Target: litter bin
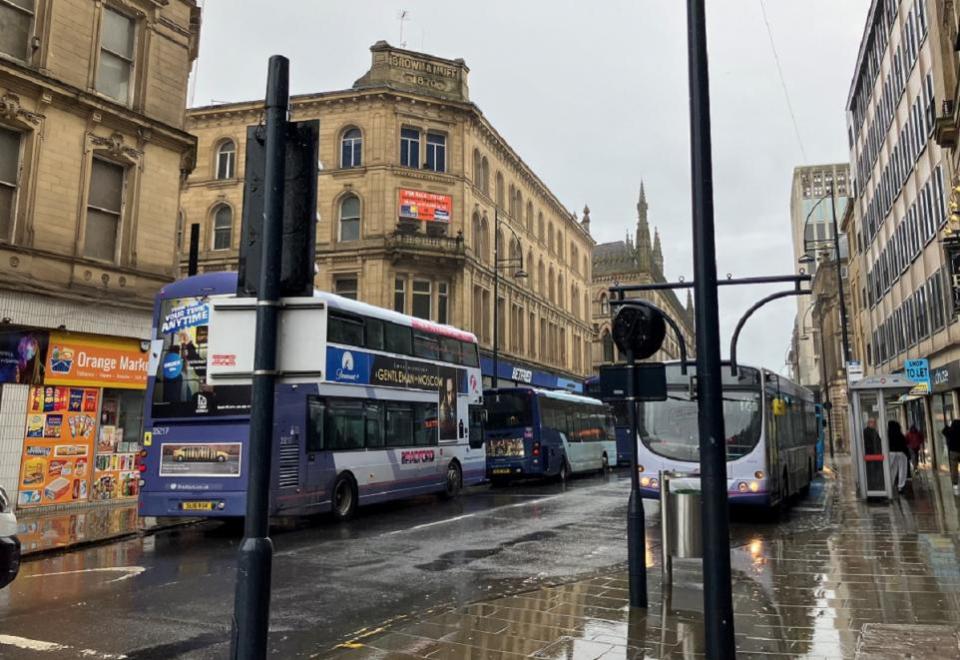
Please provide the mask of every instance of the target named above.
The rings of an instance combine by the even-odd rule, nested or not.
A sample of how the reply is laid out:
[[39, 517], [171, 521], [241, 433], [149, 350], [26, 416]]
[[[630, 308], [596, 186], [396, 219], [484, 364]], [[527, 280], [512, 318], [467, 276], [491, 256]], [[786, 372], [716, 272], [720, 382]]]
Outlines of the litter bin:
[[676, 479], [700, 479], [698, 474], [662, 471], [660, 475], [661, 522], [663, 583], [672, 583], [672, 558], [701, 559], [703, 555], [702, 520], [702, 495], [700, 490], [686, 487], [674, 489], [670, 483]]

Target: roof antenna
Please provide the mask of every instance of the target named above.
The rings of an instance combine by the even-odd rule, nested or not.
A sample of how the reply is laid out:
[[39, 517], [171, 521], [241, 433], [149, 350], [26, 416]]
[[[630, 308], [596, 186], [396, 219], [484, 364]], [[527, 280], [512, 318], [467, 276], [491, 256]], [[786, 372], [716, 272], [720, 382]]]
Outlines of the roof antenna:
[[400, 48], [406, 48], [406, 43], [404, 39], [404, 27], [405, 21], [409, 20], [409, 13], [406, 9], [401, 9], [399, 13], [398, 19], [400, 23]]

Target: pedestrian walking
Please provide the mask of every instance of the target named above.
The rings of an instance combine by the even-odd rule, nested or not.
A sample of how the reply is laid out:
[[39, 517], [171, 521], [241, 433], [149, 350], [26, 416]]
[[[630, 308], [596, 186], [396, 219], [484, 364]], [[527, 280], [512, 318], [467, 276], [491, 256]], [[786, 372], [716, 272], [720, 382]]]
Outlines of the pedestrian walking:
[[958, 484], [958, 463], [960, 463], [960, 420], [955, 419], [947, 426], [942, 431], [947, 443], [948, 453], [948, 460], [953, 490], [955, 495], [960, 495], [960, 484]]
[[924, 440], [923, 433], [918, 429], [916, 425], [911, 425], [906, 437], [908, 449], [910, 454], [911, 471], [915, 473], [919, 472], [919, 468]]
[[898, 492], [902, 493], [906, 485], [909, 469], [909, 458], [907, 439], [903, 433], [899, 422], [889, 419], [888, 426], [888, 443], [891, 477], [896, 484]]

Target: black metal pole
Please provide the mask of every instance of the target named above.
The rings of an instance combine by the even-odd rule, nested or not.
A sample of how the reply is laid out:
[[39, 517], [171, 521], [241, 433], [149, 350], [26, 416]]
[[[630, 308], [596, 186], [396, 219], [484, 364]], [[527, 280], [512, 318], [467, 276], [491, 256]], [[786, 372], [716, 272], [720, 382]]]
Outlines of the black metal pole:
[[234, 616], [232, 657], [236, 660], [258, 660], [265, 657], [267, 649], [273, 547], [269, 536], [269, 497], [277, 338], [278, 305], [280, 277], [285, 156], [285, 130], [288, 102], [288, 60], [281, 56], [272, 56], [269, 61], [266, 101], [266, 129], [263, 232], [261, 264], [256, 316], [256, 339], [252, 385], [252, 409], [250, 422], [247, 501], [244, 535], [239, 554]]
[[499, 303], [498, 299], [499, 277], [499, 222], [498, 207], [495, 207], [494, 255], [493, 263], [494, 277], [494, 298], [493, 302], [494, 306], [493, 315], [494, 334], [493, 339], [493, 365], [492, 386], [494, 390], [498, 389], [498, 367], [499, 335]]
[[687, 0], [691, 151], [692, 199], [695, 296], [695, 330], [696, 334], [701, 478], [703, 503], [705, 647], [708, 659], [735, 658], [734, 624], [732, 604], [725, 438], [722, 399], [722, 386], [713, 201], [709, 81], [704, 0]]
[[189, 277], [198, 274], [198, 258], [199, 236], [200, 225], [196, 223], [191, 225], [190, 231], [189, 246], [188, 269], [187, 273]]
[[625, 353], [628, 374], [626, 390], [629, 424], [631, 431], [631, 487], [628, 505], [628, 553], [629, 597], [631, 607], [647, 608], [648, 604], [647, 594], [646, 571], [645, 514], [639, 487], [637, 444], [639, 438], [634, 383], [634, 358], [632, 350]]
[[832, 231], [835, 249], [836, 266], [838, 282], [839, 307], [843, 349], [843, 370], [845, 374], [847, 364], [851, 359], [849, 340], [847, 326], [847, 316], [842, 273], [840, 242], [840, 238], [836, 213], [835, 196], [834, 189], [831, 188]]

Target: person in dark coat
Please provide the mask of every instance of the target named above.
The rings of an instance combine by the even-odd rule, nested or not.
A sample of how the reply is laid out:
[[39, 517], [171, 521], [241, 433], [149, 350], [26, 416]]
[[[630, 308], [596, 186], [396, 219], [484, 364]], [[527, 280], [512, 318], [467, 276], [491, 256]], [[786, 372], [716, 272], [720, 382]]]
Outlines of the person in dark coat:
[[960, 494], [960, 484], [958, 484], [958, 463], [960, 463], [960, 420], [955, 419], [946, 427], [942, 431], [947, 443], [948, 454], [949, 460], [948, 460], [952, 484], [955, 496]]

